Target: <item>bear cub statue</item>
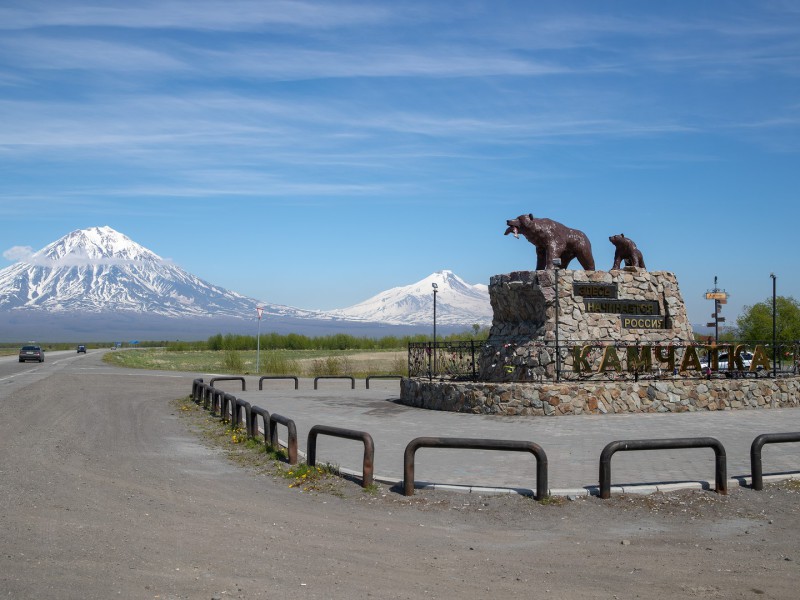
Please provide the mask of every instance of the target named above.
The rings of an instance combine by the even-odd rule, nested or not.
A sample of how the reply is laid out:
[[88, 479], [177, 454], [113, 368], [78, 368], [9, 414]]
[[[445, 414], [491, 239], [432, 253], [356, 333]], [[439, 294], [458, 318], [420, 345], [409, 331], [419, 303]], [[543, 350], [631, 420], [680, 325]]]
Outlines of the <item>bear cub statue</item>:
[[636, 245], [630, 238], [626, 238], [623, 233], [609, 237], [609, 241], [615, 246], [615, 255], [612, 270], [619, 270], [624, 259], [626, 266], [631, 266], [643, 269], [646, 269], [642, 253], [639, 250]]
[[558, 222], [545, 218], [535, 218], [531, 213], [507, 220], [507, 228], [504, 235], [513, 234], [516, 239], [521, 234], [536, 247], [537, 261], [536, 270], [554, 269], [553, 258], [561, 258], [561, 268], [566, 269], [572, 259], [577, 258], [584, 270], [595, 271], [595, 265], [590, 242], [587, 236], [579, 230], [570, 228]]

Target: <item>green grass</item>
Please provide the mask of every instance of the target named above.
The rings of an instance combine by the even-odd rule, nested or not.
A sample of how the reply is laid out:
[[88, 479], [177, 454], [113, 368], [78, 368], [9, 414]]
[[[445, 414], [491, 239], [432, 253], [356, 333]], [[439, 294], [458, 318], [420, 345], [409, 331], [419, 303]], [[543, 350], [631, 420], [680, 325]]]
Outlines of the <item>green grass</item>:
[[[261, 369], [257, 372], [262, 375], [291, 375], [305, 377], [345, 375], [361, 378], [371, 375], [407, 374], [407, 350], [388, 351], [282, 350], [261, 351]], [[225, 373], [239, 375], [256, 374], [256, 351], [236, 351], [232, 350], [212, 351], [168, 351], [162, 348], [141, 349], [107, 352], [103, 360], [112, 365], [129, 368], [186, 372]]]
[[[304, 462], [293, 465], [288, 464], [286, 451], [282, 448], [274, 448], [265, 444], [262, 436], [255, 438], [248, 438], [245, 429], [230, 424], [221, 420], [194, 403], [189, 395], [173, 402], [180, 412], [192, 418], [193, 427], [205, 440], [227, 451], [228, 458], [240, 465], [253, 468], [260, 472], [271, 474], [275, 480], [285, 480], [290, 488], [295, 488], [304, 492], [319, 492], [342, 497], [345, 480], [339, 476], [339, 466], [328, 463], [311, 466]], [[376, 484], [367, 493], [375, 495], [380, 488]]]

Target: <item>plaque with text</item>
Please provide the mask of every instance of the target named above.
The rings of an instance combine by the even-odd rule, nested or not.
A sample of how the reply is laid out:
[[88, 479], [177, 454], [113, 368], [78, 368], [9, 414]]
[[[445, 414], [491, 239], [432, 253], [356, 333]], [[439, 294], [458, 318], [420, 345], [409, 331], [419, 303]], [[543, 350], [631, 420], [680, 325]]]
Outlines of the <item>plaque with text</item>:
[[588, 298], [613, 299], [618, 298], [618, 288], [617, 284], [582, 282], [573, 282], [573, 295]]
[[627, 315], [623, 314], [621, 317], [621, 326], [625, 329], [666, 329], [666, 321], [664, 316], [656, 315]]
[[659, 314], [659, 301], [641, 300], [597, 299], [584, 300], [586, 312], [593, 313], [606, 313], [655, 316]]

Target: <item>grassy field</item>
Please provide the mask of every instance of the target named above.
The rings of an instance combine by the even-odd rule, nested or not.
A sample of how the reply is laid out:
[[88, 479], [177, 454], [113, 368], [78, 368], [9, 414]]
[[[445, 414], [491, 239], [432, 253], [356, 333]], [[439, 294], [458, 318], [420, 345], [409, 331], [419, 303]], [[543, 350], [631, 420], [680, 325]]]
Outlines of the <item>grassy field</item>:
[[[383, 351], [363, 351], [261, 350], [261, 367], [257, 372], [262, 375], [293, 375], [301, 377], [310, 377], [336, 375], [346, 375], [363, 378], [368, 375], [407, 374], [407, 350]], [[256, 374], [256, 351], [169, 351], [159, 348], [122, 350], [105, 353], [104, 361], [113, 365], [130, 368], [206, 373], [224, 373], [236, 375]]]

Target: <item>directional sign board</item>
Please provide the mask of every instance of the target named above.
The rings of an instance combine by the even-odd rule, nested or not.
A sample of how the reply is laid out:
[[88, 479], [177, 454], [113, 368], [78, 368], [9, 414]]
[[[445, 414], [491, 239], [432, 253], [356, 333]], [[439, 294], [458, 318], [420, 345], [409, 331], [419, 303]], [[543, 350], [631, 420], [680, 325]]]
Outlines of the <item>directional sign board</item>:
[[728, 294], [725, 292], [706, 292], [705, 299], [710, 300], [718, 300], [722, 301], [727, 300]]

